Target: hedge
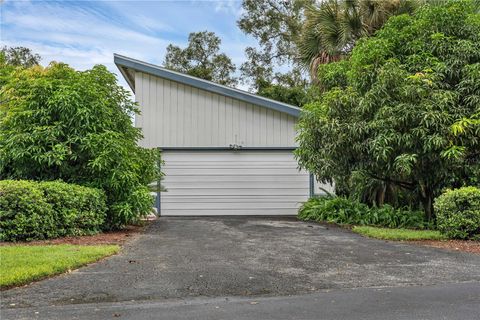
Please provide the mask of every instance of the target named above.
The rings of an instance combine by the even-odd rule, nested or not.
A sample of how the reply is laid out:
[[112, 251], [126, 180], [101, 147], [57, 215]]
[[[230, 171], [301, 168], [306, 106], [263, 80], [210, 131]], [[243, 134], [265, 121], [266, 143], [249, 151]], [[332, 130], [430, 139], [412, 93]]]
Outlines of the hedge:
[[58, 181], [40, 182], [21, 180], [2, 180], [0, 184], [0, 241], [25, 241], [49, 239], [59, 237], [94, 234], [99, 232], [104, 222], [107, 208], [105, 194], [101, 190]]
[[453, 239], [475, 239], [480, 240], [480, 188], [472, 187], [465, 187], [457, 189], [448, 190], [436, 199], [434, 205], [437, 217], [437, 226], [440, 232]]

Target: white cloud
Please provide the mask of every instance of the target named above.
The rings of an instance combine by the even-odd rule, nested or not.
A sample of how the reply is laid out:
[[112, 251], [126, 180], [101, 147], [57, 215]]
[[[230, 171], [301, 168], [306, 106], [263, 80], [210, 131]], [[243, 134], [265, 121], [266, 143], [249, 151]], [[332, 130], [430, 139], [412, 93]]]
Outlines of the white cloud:
[[215, 1], [215, 11], [218, 12], [222, 12], [231, 15], [235, 16], [235, 19], [240, 16], [243, 12], [243, 8], [241, 6], [241, 1], [235, 0], [219, 0]]
[[[82, 8], [63, 6], [55, 2], [47, 2], [40, 5], [15, 2], [11, 7], [3, 8], [1, 25], [2, 31], [2, 44], [9, 46], [23, 46], [28, 47], [42, 56], [42, 64], [46, 65], [51, 61], [61, 61], [69, 64], [77, 69], [84, 70], [90, 68], [96, 64], [104, 64], [113, 72], [119, 73], [113, 62], [113, 53], [118, 53], [153, 62], [161, 62], [160, 58], [164, 55], [165, 48], [168, 42], [160, 38], [138, 30], [135, 24], [131, 23], [131, 27], [112, 22], [89, 8]], [[160, 24], [155, 25], [152, 21], [146, 24], [151, 28], [161, 28]], [[124, 85], [123, 77], [119, 77]]]
[[[2, 45], [13, 46], [26, 46], [43, 56], [42, 64], [46, 65], [52, 60], [65, 62], [77, 69], [84, 70], [90, 68], [95, 64], [104, 64], [113, 72], [119, 73], [113, 62], [113, 53], [121, 54], [156, 64], [162, 63], [166, 47], [170, 42], [185, 47], [189, 32], [205, 30], [213, 31], [222, 38], [221, 51], [226, 53], [238, 67], [245, 60], [244, 48], [255, 43], [253, 39], [245, 36], [236, 26], [236, 21], [241, 9], [241, 2], [237, 1], [190, 1], [170, 2], [98, 1], [94, 2], [46, 1], [41, 3], [33, 1], [7, 1], [1, 5], [2, 15], [0, 23]], [[123, 77], [119, 76], [120, 81], [125, 85]]]

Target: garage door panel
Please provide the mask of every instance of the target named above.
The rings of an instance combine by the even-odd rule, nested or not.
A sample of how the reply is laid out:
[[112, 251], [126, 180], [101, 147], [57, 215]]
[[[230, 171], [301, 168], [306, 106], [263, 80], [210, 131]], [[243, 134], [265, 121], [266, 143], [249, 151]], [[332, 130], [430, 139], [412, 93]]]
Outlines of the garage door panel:
[[278, 167], [292, 167], [296, 168], [299, 166], [295, 163], [292, 163], [292, 161], [278, 161], [274, 162], [270, 161], [212, 161], [180, 161], [171, 164], [170, 167], [173, 168], [192, 168], [190, 167], [198, 168], [209, 168], [228, 167], [232, 168], [241, 167], [269, 167], [273, 166]]
[[232, 180], [242, 182], [240, 181], [255, 182], [259, 181], [264, 182], [268, 181], [277, 182], [300, 182], [304, 183], [304, 181], [309, 178], [305, 175], [299, 173], [286, 175], [285, 174], [279, 175], [238, 175], [234, 176], [228, 175], [222, 175], [202, 174], [198, 173], [193, 177], [188, 175], [176, 176], [165, 176], [163, 182], [173, 183], [188, 182], [194, 181], [196, 180], [206, 182], [228, 182]]
[[169, 181], [169, 190], [180, 188], [246, 188], [250, 188], [253, 184], [255, 189], [262, 188], [282, 188], [282, 184], [286, 188], [305, 188], [305, 181], [291, 181], [293, 182], [285, 181], [257, 181], [253, 183], [250, 181], [231, 181], [190, 181], [179, 182]]
[[262, 209], [264, 210], [252, 209], [226, 210], [203, 209], [201, 210], [182, 209], [174, 210], [176, 209], [171, 209], [166, 211], [169, 213], [164, 215], [171, 216], [226, 216], [237, 215], [254, 216], [265, 215], [269, 216], [286, 215], [291, 215], [296, 210], [288, 209]]
[[168, 151], [163, 153], [165, 178], [162, 183], [168, 191], [161, 193], [161, 215], [295, 215], [301, 203], [307, 200], [309, 193], [309, 176], [306, 172], [298, 170], [297, 165], [292, 153], [287, 151], [279, 152], [249, 152], [245, 151], [237, 152], [228, 151], [218, 152], [188, 152]]
[[229, 202], [244, 203], [255, 203], [268, 201], [281, 203], [286, 202], [286, 203], [290, 202], [297, 203], [303, 202], [306, 196], [302, 195], [291, 195], [271, 196], [273, 195], [265, 196], [261, 196], [257, 195], [251, 196], [229, 195], [225, 195], [207, 196], [196, 196], [174, 195], [170, 195], [162, 199], [162, 204], [169, 203], [183, 203], [187, 202], [200, 203], [204, 202], [209, 203]]
[[193, 195], [209, 196], [213, 194], [220, 195], [242, 195], [246, 196], [263, 195], [269, 195], [273, 194], [280, 195], [303, 195], [308, 194], [309, 190], [308, 188], [300, 189], [292, 189], [286, 188], [282, 189], [278, 188], [273, 190], [269, 189], [264, 189], [244, 188], [242, 189], [238, 188], [234, 189], [214, 188], [204, 188], [200, 189], [196, 188], [182, 188], [170, 189], [169, 190], [167, 186], [167, 191], [162, 193], [166, 197], [173, 195], [182, 195], [186, 194]]
[[[285, 161], [290, 162], [293, 158], [293, 154], [287, 151], [283, 152], [267, 151], [240, 151], [236, 152], [226, 151], [215, 152], [205, 151], [164, 151], [163, 154], [168, 154], [168, 160], [172, 162], [193, 162], [197, 163], [204, 162], [219, 162], [223, 163], [228, 161], [237, 162], [251, 161], [274, 162]], [[211, 157], [214, 153], [214, 158]], [[187, 158], [193, 155], [194, 157]]]
[[234, 209], [234, 210], [245, 209], [294, 209], [298, 207], [298, 204], [294, 202], [269, 202], [263, 201], [261, 202], [241, 202], [243, 203], [235, 202], [170, 202], [164, 203], [162, 208], [165, 210], [174, 209], [179, 209], [204, 210], [208, 209], [217, 210], [222, 209], [227, 210]]
[[291, 167], [280, 168], [278, 167], [252, 168], [248, 167], [242, 168], [230, 168], [219, 168], [207, 170], [203, 170], [200, 168], [191, 168], [187, 169], [177, 168], [169, 169], [169, 175], [188, 175], [190, 176], [198, 174], [202, 174], [206, 175], [210, 174], [215, 175], [227, 175], [231, 176], [242, 175], [256, 175], [260, 174], [265, 175], [288, 174], [292, 174], [293, 175], [298, 173], [298, 169]]

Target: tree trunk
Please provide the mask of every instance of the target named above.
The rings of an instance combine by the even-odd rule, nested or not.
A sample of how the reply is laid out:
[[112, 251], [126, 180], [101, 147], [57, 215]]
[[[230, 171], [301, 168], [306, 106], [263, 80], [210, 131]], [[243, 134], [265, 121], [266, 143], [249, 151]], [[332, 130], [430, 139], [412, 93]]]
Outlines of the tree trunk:
[[433, 204], [434, 196], [433, 192], [431, 188], [423, 184], [421, 184], [421, 198], [424, 211], [426, 217], [428, 221], [431, 221], [434, 217], [434, 213]]
[[425, 215], [428, 221], [430, 221], [432, 220], [434, 216], [433, 201], [433, 194], [432, 196], [428, 196], [422, 200], [423, 204]]
[[385, 199], [385, 190], [386, 192], [385, 185], [387, 183], [383, 183], [380, 189], [377, 191], [377, 195], [376, 200], [377, 204], [375, 204], [379, 207], [382, 207], [384, 205]]

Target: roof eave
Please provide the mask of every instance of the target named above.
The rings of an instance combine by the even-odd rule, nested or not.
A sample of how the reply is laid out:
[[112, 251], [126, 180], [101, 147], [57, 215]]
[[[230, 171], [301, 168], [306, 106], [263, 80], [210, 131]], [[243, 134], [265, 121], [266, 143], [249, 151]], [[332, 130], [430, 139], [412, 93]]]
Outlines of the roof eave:
[[300, 114], [300, 108], [263, 97], [244, 91], [237, 89], [231, 88], [208, 81], [173, 71], [151, 64], [127, 57], [116, 54], [114, 54], [114, 61], [129, 85], [135, 93], [135, 84], [134, 79], [129, 79], [128, 73], [127, 69], [132, 69], [173, 81], [188, 85], [211, 92], [226, 96], [271, 109], [288, 114], [297, 118]]
[[117, 67], [121, 73], [124, 78], [131, 89], [134, 94], [135, 92], [135, 79], [131, 79], [126, 68], [122, 66], [115, 63]]

